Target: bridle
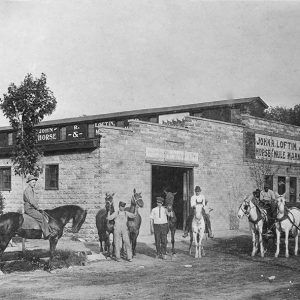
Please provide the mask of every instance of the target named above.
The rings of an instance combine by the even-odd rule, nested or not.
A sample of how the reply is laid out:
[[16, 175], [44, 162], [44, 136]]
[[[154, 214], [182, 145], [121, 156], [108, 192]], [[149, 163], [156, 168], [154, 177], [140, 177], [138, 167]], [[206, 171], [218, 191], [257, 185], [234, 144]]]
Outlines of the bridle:
[[141, 200], [142, 200], [142, 195], [141, 197], [140, 193], [135, 193], [132, 195], [131, 202], [135, 204], [136, 207], [136, 205], [139, 206], [138, 201]]

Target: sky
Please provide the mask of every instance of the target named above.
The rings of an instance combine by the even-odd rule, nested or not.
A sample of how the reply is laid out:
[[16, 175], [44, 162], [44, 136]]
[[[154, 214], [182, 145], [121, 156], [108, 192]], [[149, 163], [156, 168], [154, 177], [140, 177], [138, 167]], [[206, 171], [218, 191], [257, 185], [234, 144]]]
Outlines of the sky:
[[[300, 1], [248, 1], [146, 0], [68, 0], [1, 0], [0, 5], [0, 99], [6, 91], [10, 83], [20, 84], [28, 72], [39, 78], [42, 72], [47, 75], [47, 83], [57, 99], [57, 106], [55, 112], [44, 120], [49, 120], [130, 110], [188, 104], [239, 98], [260, 96], [268, 105], [292, 107], [300, 102]], [[8, 121], [0, 111], [0, 127], [9, 125]]]

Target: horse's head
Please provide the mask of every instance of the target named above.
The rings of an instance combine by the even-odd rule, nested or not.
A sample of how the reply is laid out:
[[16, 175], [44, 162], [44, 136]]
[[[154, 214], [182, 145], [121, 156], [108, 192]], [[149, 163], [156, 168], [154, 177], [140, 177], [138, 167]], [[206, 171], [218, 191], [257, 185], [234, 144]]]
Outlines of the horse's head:
[[105, 207], [107, 212], [112, 210], [113, 206], [113, 197], [115, 194], [116, 193], [109, 194], [111, 193], [106, 193], [105, 196]]
[[251, 208], [251, 203], [252, 203], [250, 198], [249, 197], [248, 195], [243, 201], [240, 206], [238, 212], [237, 216], [239, 217], [237, 218], [241, 218], [245, 215], [248, 216], [250, 212]]
[[134, 187], [133, 194], [131, 201], [131, 204], [135, 206], [137, 205], [139, 207], [143, 207], [144, 205], [144, 203], [142, 199], [141, 192], [139, 193], [137, 193], [135, 188]]
[[173, 193], [168, 191], [164, 191], [165, 195], [166, 195], [165, 200], [166, 206], [170, 206], [169, 205], [173, 206], [174, 202], [174, 198], [177, 193], [178, 192]]
[[285, 193], [282, 195], [276, 194], [276, 198], [277, 204], [278, 213], [284, 213], [285, 203], [286, 202], [285, 197]]
[[72, 232], [75, 233], [79, 232], [80, 229], [84, 222], [86, 218], [87, 212], [88, 211], [81, 208], [82, 207], [77, 207], [77, 209], [74, 214], [73, 217]]

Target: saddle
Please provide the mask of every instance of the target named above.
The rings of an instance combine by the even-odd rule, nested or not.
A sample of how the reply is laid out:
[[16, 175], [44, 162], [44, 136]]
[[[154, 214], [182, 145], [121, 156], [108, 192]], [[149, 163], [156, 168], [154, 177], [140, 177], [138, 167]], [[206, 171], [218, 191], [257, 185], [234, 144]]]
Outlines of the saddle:
[[[23, 215], [24, 221], [21, 227], [21, 229], [28, 230], [28, 229], [41, 230], [41, 227], [39, 223], [32, 217], [24, 213]], [[49, 217], [48, 217], [44, 215], [44, 216], [48, 223], [49, 223]]]

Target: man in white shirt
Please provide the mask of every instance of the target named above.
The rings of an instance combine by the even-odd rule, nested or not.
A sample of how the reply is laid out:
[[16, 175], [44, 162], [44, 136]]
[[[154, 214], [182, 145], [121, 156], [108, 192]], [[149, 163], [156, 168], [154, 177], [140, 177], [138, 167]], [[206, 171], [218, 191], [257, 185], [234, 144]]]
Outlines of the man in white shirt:
[[156, 258], [160, 258], [165, 259], [167, 258], [166, 254], [167, 240], [168, 226], [168, 222], [167, 217], [169, 214], [167, 210], [164, 206], [162, 206], [164, 199], [160, 197], [156, 197], [157, 205], [156, 207], [152, 209], [150, 216], [151, 228], [151, 233], [155, 232], [154, 233], [156, 249]]
[[204, 195], [201, 192], [201, 188], [198, 186], [196, 186], [195, 189], [195, 193], [191, 198], [190, 205], [191, 203], [192, 212], [189, 216], [187, 220], [186, 225], [185, 231], [183, 237], [187, 237], [189, 232], [191, 231], [191, 226], [194, 215], [194, 209], [197, 204], [202, 204], [204, 209], [203, 210], [203, 216], [205, 221], [206, 227], [208, 233], [208, 237], [213, 238], [213, 234], [212, 234], [210, 218], [208, 214], [206, 213], [205, 209], [207, 205], [207, 202]]

